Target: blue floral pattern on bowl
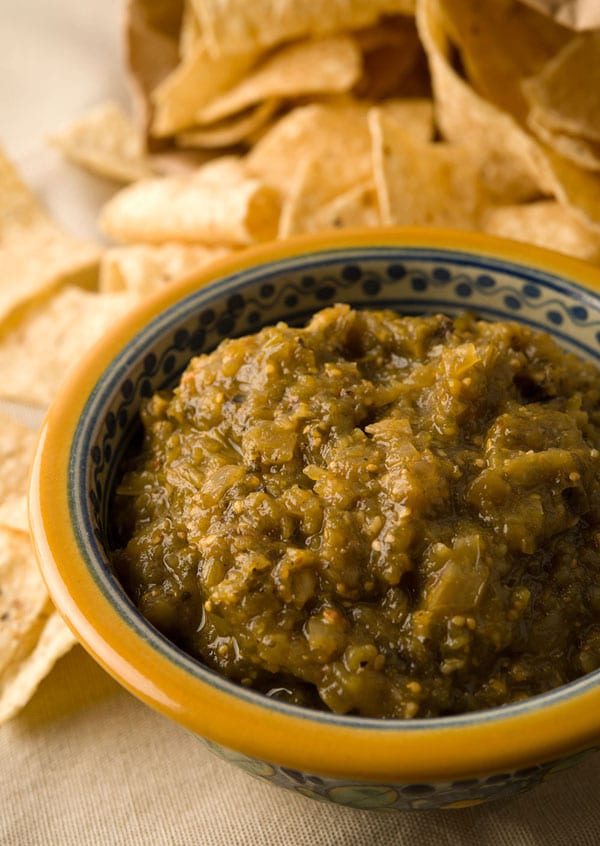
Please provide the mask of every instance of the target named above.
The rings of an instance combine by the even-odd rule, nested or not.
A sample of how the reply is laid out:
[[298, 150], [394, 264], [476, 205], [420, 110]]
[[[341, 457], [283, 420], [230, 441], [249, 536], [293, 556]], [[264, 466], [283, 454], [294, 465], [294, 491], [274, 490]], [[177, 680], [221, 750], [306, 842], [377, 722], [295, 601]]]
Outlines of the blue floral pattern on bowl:
[[507, 798], [523, 793], [554, 775], [578, 763], [598, 750], [589, 749], [566, 758], [510, 772], [500, 773], [485, 777], [433, 783], [405, 784], [392, 783], [386, 784], [360, 783], [312, 775], [256, 760], [203, 739], [208, 748], [221, 758], [233, 764], [250, 775], [267, 781], [276, 786], [291, 789], [307, 797], [321, 801], [327, 801], [360, 809], [387, 810], [423, 810], [459, 808], [483, 803], [491, 799]]

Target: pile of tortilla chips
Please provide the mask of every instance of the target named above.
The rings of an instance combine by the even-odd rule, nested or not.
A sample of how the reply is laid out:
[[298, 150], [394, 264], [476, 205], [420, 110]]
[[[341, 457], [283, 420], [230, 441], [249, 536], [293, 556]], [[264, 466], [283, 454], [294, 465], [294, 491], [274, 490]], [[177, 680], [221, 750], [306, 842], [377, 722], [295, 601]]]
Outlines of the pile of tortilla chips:
[[22, 420], [35, 417], [34, 410], [45, 408], [54, 396], [64, 374], [80, 356], [81, 349], [103, 333], [116, 316], [134, 304], [133, 294], [114, 293], [101, 297], [97, 292], [99, 246], [81, 241], [63, 231], [51, 221], [8, 160], [0, 152], [0, 363], [1, 383], [0, 394], [5, 410], [0, 412], [0, 640], [0, 723], [16, 713], [28, 700], [55, 661], [71, 647], [75, 639], [52, 606], [40, 576], [30, 541], [26, 502], [28, 472], [37, 435]]
[[125, 183], [101, 213], [100, 228], [116, 245], [101, 261], [101, 290], [144, 289], [139, 280], [145, 273], [148, 289], [249, 244], [277, 237], [354, 225], [433, 224], [480, 230], [550, 247], [598, 264], [600, 258], [600, 31], [574, 32], [518, 0], [339, 0], [318, 7], [295, 0], [248, 3], [238, 0], [188, 0], [164, 4], [155, 0], [129, 0], [126, 10], [128, 72], [135, 98], [133, 116], [125, 116], [108, 103], [54, 139], [65, 155], [86, 168]]
[[[128, 72], [135, 100], [131, 116], [112, 103], [102, 104], [51, 140], [70, 161], [113, 183], [116, 191], [99, 216], [99, 228], [109, 245], [83, 243], [58, 228], [42, 210], [11, 164], [0, 154], [0, 399], [44, 408], [51, 402], [72, 362], [121, 314], [158, 287], [256, 242], [345, 226], [441, 225], [486, 231], [549, 247], [600, 264], [600, 31], [574, 32], [517, 0], [334, 0], [323, 5], [294, 0], [130, 0], [124, 8]], [[0, 722], [16, 712], [73, 639], [52, 609], [33, 561], [25, 505], [26, 474], [34, 444], [31, 432], [8, 417], [0, 419], [0, 455], [4, 469], [0, 491]]]

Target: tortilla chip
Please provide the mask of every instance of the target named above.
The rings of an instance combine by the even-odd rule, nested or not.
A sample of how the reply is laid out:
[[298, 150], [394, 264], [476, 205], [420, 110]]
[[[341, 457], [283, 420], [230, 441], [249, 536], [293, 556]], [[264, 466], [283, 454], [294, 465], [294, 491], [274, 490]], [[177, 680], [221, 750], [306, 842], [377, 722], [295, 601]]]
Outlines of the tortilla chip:
[[152, 93], [153, 114], [151, 133], [158, 137], [168, 136], [195, 125], [197, 112], [219, 93], [229, 88], [243, 78], [246, 73], [256, 61], [259, 54], [254, 50], [249, 52], [230, 54], [215, 58], [210, 55], [203, 41], [197, 41], [192, 50], [181, 62], [157, 87]]
[[36, 623], [23, 639], [18, 655], [0, 672], [0, 724], [8, 720], [21, 710], [32, 697], [43, 678], [51, 671], [57, 660], [69, 651], [76, 641], [74, 636], [49, 601]]
[[600, 142], [600, 31], [582, 33], [571, 38], [560, 51], [547, 61], [538, 73], [523, 83], [523, 90], [529, 104], [537, 108], [543, 117], [543, 124], [558, 132], [582, 137], [591, 141]]
[[26, 492], [18, 496], [12, 495], [0, 502], [0, 525], [9, 528], [20, 531], [25, 533], [29, 533], [29, 525], [27, 499]]
[[163, 287], [178, 278], [207, 266], [230, 253], [231, 249], [224, 247], [206, 247], [169, 243], [164, 245], [154, 246], [139, 245], [108, 248], [103, 254], [100, 271], [100, 292], [113, 292], [127, 290], [145, 296]]
[[560, 202], [568, 208], [585, 224], [600, 232], [600, 173], [582, 169], [546, 146], [543, 147], [544, 159], [548, 174], [548, 178], [552, 185], [553, 193]]
[[179, 133], [175, 139], [177, 144], [184, 147], [196, 147], [208, 149], [216, 149], [229, 147], [248, 141], [267, 125], [281, 103], [277, 100], [266, 100], [254, 108], [241, 114], [205, 127], [199, 128], [195, 127], [186, 132]]
[[438, 0], [422, 0], [418, 8], [417, 23], [421, 39], [427, 52], [435, 97], [436, 120], [444, 138], [470, 147], [470, 155], [481, 163], [481, 173], [487, 193], [493, 201], [507, 204], [535, 198], [552, 191], [552, 184], [546, 171], [542, 152], [534, 139], [518, 125], [514, 118], [483, 98], [456, 72], [451, 62], [452, 48], [445, 25], [442, 3]]
[[29, 466], [32, 458], [37, 436], [35, 432], [7, 414], [0, 412], [0, 466], [2, 470], [0, 477], [0, 504], [13, 497], [17, 497], [26, 495]]
[[9, 314], [29, 301], [62, 284], [72, 283], [92, 286], [96, 282], [99, 251], [96, 246], [89, 244], [69, 235], [54, 225], [41, 208], [31, 191], [22, 183], [17, 172], [0, 151], [0, 322], [6, 319]]
[[[297, 216], [294, 206], [300, 194], [306, 197], [306, 190], [301, 186], [309, 178], [313, 195], [310, 201], [311, 208], [315, 210], [354, 190], [359, 186], [373, 181], [373, 168], [370, 135], [367, 120], [369, 105], [347, 98], [337, 98], [327, 102], [299, 107], [290, 112], [273, 125], [248, 153], [246, 159], [249, 170], [285, 196], [291, 194], [295, 195], [285, 204], [289, 222], [284, 221], [280, 229], [280, 233], [296, 229], [297, 224], [292, 225], [290, 215]], [[380, 108], [386, 114], [403, 125], [406, 131], [416, 140], [429, 140], [434, 134], [432, 101], [421, 98], [407, 100], [393, 99], [382, 101]], [[317, 181], [309, 173], [295, 173], [299, 168], [312, 167], [311, 162], [318, 162], [322, 177]], [[366, 218], [371, 219], [371, 211], [363, 209]], [[323, 220], [331, 217], [326, 209]], [[314, 231], [314, 224], [310, 223], [310, 231]], [[301, 215], [307, 219], [306, 209]]]
[[379, 209], [374, 185], [372, 181], [362, 183], [324, 203], [319, 202], [322, 187], [327, 178], [327, 171], [319, 159], [307, 159], [296, 171], [289, 194], [283, 206], [280, 222], [279, 237], [284, 238], [298, 234], [352, 226], [377, 226], [380, 222]]
[[300, 162], [318, 158], [328, 170], [328, 181], [320, 190], [319, 203], [325, 202], [372, 176], [369, 133], [367, 123], [368, 105], [343, 98], [328, 103], [308, 105], [294, 109], [273, 125], [249, 152], [246, 158], [248, 170], [285, 196], [290, 186], [290, 176]]
[[373, 144], [373, 166], [381, 216], [383, 224], [452, 226], [462, 228], [475, 228], [482, 201], [478, 164], [473, 162], [464, 148], [443, 142], [435, 143], [420, 143], [411, 138], [402, 126], [376, 107], [369, 112], [369, 123]]
[[305, 231], [318, 231], [348, 227], [373, 227], [381, 225], [381, 217], [376, 190], [373, 181], [358, 185], [317, 208], [312, 219], [305, 224]]
[[481, 228], [488, 233], [549, 248], [596, 264], [600, 263], [600, 234], [589, 229], [569, 210], [554, 200], [546, 200], [529, 204], [493, 207], [486, 210], [482, 217]]
[[271, 238], [276, 234], [280, 209], [279, 195], [256, 178], [246, 176], [243, 165], [232, 157], [227, 157], [201, 167], [192, 178], [167, 177], [141, 181], [124, 189], [113, 197], [104, 208], [101, 218], [101, 224], [105, 232], [117, 242], [158, 244], [170, 241], [180, 241], [185, 243], [246, 245]]
[[582, 168], [590, 170], [600, 170], [600, 142], [591, 140], [578, 136], [574, 136], [557, 130], [546, 124], [546, 113], [537, 107], [532, 107], [528, 116], [528, 124], [537, 137], [555, 152]]
[[222, 94], [198, 110], [195, 117], [198, 124], [209, 124], [243, 111], [248, 108], [269, 99], [297, 98], [301, 96], [343, 93], [349, 91], [360, 77], [362, 70], [361, 52], [355, 39], [347, 35], [338, 35], [286, 45], [270, 56], [233, 88]]
[[367, 3], [360, 0], [331, 0], [319, 4], [303, 2], [299, 0], [278, 0], [277, 4], [269, 0], [191, 0], [211, 54], [216, 56], [232, 52], [239, 52], [250, 49], [266, 49], [285, 41], [306, 36], [317, 37], [337, 32], [369, 26], [381, 16], [387, 14], [413, 14], [416, 0], [371, 0]]
[[28, 533], [27, 495], [28, 475], [37, 437], [35, 431], [7, 414], [0, 413], [0, 465], [2, 469], [0, 480], [0, 525]]
[[46, 406], [52, 401], [66, 375], [81, 356], [116, 320], [137, 302], [137, 297], [130, 293], [100, 294], [69, 286], [42, 300], [36, 302], [23, 311], [13, 323], [0, 334], [0, 371], [3, 375], [0, 395], [7, 399]]
[[13, 660], [19, 655], [24, 639], [42, 613], [47, 601], [47, 593], [39, 572], [31, 544], [27, 533], [14, 530], [0, 525], [0, 681]]
[[131, 182], [151, 175], [152, 168], [142, 148], [141, 137], [120, 106], [112, 102], [107, 102], [96, 107], [86, 116], [77, 121], [61, 133], [54, 136], [51, 140], [67, 159], [97, 175], [119, 182]]
[[468, 79], [481, 95], [524, 124], [528, 108], [521, 86], [523, 79], [537, 73], [544, 65], [571, 37], [571, 33], [544, 15], [526, 6], [519, 0], [500, 0], [483, 4], [478, 0], [444, 0], [442, 5], [444, 18], [451, 38], [459, 48], [462, 62]]

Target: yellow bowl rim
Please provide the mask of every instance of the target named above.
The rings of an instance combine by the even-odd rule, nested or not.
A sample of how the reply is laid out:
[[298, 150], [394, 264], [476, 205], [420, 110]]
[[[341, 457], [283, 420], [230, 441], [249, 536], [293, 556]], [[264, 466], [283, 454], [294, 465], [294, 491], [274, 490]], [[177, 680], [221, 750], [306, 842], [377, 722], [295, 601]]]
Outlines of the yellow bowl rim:
[[600, 740], [600, 683], [589, 676], [543, 696], [506, 708], [435, 720], [393, 721], [337, 717], [279, 704], [229, 683], [213, 686], [157, 652], [149, 641], [133, 633], [105, 596], [101, 595], [85, 566], [71, 528], [67, 496], [69, 451], [82, 409], [96, 382], [119, 350], [155, 316], [193, 290], [231, 273], [299, 254], [344, 247], [430, 247], [497, 259], [558, 275], [596, 295], [600, 294], [600, 269], [551, 251], [482, 234], [434, 228], [363, 229], [298, 237], [247, 249], [169, 286], [140, 305], [118, 323], [87, 353], [72, 373], [44, 419], [31, 472], [29, 510], [34, 546], [49, 593], [61, 614], [89, 653], [128, 690], [157, 710], [201, 736], [253, 758], [315, 774], [349, 779], [401, 783], [452, 780], [525, 768], [591, 747]]

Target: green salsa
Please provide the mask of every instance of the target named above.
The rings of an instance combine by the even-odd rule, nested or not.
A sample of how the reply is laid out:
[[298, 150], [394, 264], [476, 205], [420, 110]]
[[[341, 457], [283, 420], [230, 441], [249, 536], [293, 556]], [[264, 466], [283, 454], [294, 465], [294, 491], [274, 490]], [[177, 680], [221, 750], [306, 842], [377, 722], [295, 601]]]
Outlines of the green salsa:
[[552, 689], [600, 667], [600, 372], [562, 349], [547, 335], [515, 323], [485, 322], [468, 315], [408, 317], [385, 311], [357, 311], [340, 304], [317, 313], [305, 328], [275, 325], [250, 336], [225, 341], [212, 353], [193, 358], [174, 391], [155, 395], [142, 407], [143, 445], [128, 459], [113, 502], [112, 517], [118, 540], [113, 555], [115, 571], [142, 614], [164, 634], [209, 667], [238, 682], [295, 703], [346, 713], [387, 718], [433, 717], [498, 706]]

